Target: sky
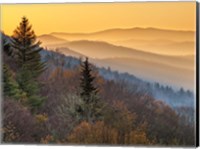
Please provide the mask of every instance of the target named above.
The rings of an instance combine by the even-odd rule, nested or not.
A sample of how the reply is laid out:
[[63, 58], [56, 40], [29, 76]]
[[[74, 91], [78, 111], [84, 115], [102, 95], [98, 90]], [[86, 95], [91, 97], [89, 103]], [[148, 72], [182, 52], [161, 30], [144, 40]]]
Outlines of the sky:
[[194, 31], [196, 27], [195, 25], [196, 3], [194, 2], [149, 2], [147, 3], [103, 3], [65, 4], [19, 4], [15, 5], [11, 4], [5, 4], [1, 5], [1, 28], [6, 34], [11, 35], [16, 27], [18, 26], [20, 21], [23, 16], [27, 17], [32, 25], [34, 30], [37, 35], [46, 34], [53, 32], [83, 33], [94, 32], [114, 28], [126, 28], [141, 27], [145, 28], [148, 27], [152, 27], [164, 29], [181, 30], [190, 30]]

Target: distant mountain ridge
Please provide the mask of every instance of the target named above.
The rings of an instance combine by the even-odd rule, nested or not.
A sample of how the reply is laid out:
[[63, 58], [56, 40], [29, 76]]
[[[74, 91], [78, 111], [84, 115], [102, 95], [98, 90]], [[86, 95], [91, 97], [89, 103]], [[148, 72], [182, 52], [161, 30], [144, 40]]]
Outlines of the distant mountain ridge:
[[173, 32], [181, 32], [190, 33], [194, 33], [194, 31], [186, 30], [180, 30], [164, 29], [152, 27], [148, 27], [144, 28], [140, 27], [133, 27], [131, 28], [119, 28], [107, 29], [94, 32], [85, 33], [77, 32], [79, 33], [75, 33], [59, 32], [52, 32], [49, 34], [64, 34], [79, 35], [83, 35], [96, 34], [108, 32], [119, 31], [128, 30], [126, 31], [137, 30], [150, 30], [159, 31], [163, 31], [170, 32], [168, 31]]
[[53, 32], [49, 34], [57, 37], [61, 37], [68, 40], [78, 40], [82, 39], [89, 40], [91, 39], [105, 41], [113, 41], [125, 39], [144, 39], [148, 40], [157, 39], [170, 39], [176, 41], [193, 41], [194, 39], [195, 32], [193, 31], [185, 31], [171, 30], [152, 28], [141, 28], [135, 27], [137, 28], [121, 29], [110, 29], [96, 32], [90, 33], [73, 33]]
[[[152, 53], [166, 55], [189, 55], [194, 54], [195, 44], [195, 32], [193, 31], [170, 30], [165, 29], [149, 28], [143, 28], [135, 27], [137, 28], [119, 29], [110, 29], [96, 32], [88, 33], [73, 33], [57, 32], [53, 32], [49, 34], [48, 35], [52, 38], [48, 39], [52, 42], [47, 41], [47, 38], [43, 39], [43, 35], [38, 37], [43, 43], [43, 45], [48, 47], [56, 44], [60, 47], [62, 45], [66, 44], [67, 42], [82, 41], [82, 40], [89, 41], [104, 42], [112, 44], [117, 46], [121, 46], [129, 48], [138, 49], [141, 51], [151, 52]], [[51, 40], [55, 37], [55, 41]]]
[[64, 42], [68, 42], [66, 40], [58, 37], [53, 36], [48, 34], [45, 34], [40, 36], [36, 39], [43, 42], [42, 43], [43, 45], [52, 44], [59, 44]]
[[165, 55], [190, 55], [194, 53], [195, 49], [195, 42], [193, 41], [176, 41], [159, 39], [153, 40], [142, 40], [130, 39], [128, 40], [123, 40], [114, 42], [115, 45], [119, 45], [127, 47], [132, 48], [140, 49], [147, 52], [151, 52], [153, 53]]

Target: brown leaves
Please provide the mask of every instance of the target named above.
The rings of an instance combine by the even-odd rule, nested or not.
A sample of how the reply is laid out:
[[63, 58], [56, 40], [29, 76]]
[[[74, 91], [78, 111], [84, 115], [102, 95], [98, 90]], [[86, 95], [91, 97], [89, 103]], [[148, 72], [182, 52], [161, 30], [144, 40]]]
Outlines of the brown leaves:
[[41, 143], [44, 144], [48, 144], [54, 142], [54, 140], [53, 136], [49, 135], [45, 136], [47, 137], [41, 138]]
[[3, 127], [3, 140], [6, 142], [11, 142], [9, 143], [14, 142], [19, 139], [20, 135], [18, 131], [17, 133], [17, 129], [11, 122], [7, 122], [9, 123]]
[[149, 144], [151, 143], [149, 139], [147, 137], [146, 133], [144, 131], [140, 131], [132, 130], [131, 132], [126, 134], [125, 137], [125, 144], [136, 144], [140, 145]]
[[48, 118], [47, 114], [43, 113], [45, 114], [39, 114], [35, 116], [37, 123], [40, 123], [38, 124], [46, 122], [48, 119]]
[[75, 128], [72, 133], [67, 139], [70, 143], [88, 144], [116, 144], [117, 142], [117, 132], [115, 129], [111, 128], [108, 126], [106, 126], [104, 122], [100, 121], [99, 121], [94, 124], [90, 124], [87, 122], [83, 121], [76, 127]]
[[76, 127], [74, 129], [71, 134], [67, 137], [68, 143], [87, 144], [130, 144], [139, 145], [150, 144], [151, 142], [144, 131], [140, 131], [136, 129], [135, 130], [133, 129], [129, 131], [125, 132], [123, 140], [118, 140], [121, 139], [121, 133], [119, 129], [112, 128], [111, 126], [106, 125], [103, 121], [99, 121], [93, 124], [83, 121]]

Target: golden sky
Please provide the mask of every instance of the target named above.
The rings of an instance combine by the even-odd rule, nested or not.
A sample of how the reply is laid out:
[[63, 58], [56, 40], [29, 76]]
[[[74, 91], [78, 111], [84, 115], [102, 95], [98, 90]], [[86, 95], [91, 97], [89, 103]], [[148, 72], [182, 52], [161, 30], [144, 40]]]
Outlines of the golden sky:
[[21, 20], [22, 16], [26, 16], [29, 20], [32, 25], [37, 35], [54, 32], [68, 32], [72, 33], [76, 32], [93, 32], [113, 28], [121, 28], [144, 27], [152, 27], [168, 29], [181, 30], [195, 30], [195, 24], [196, 2], [150, 2], [148, 3], [98, 3], [70, 4], [33, 4], [1, 5], [1, 17], [2, 15], [1, 23], [2, 29], [6, 34], [11, 35], [13, 31], [18, 25]]

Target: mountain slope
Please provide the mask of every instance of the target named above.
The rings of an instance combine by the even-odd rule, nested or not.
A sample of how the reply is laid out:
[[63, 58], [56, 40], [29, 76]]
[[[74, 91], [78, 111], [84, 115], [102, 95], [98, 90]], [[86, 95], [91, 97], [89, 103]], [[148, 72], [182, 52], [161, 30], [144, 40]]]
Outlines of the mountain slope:
[[[157, 100], [161, 100], [165, 102], [169, 105], [175, 108], [183, 106], [186, 107], [193, 107], [194, 105], [194, 97], [192, 91], [180, 90], [180, 88], [179, 87], [177, 91], [173, 90], [174, 89], [169, 86], [163, 85], [156, 83], [156, 84], [146, 81], [142, 80], [141, 78], [129, 73], [118, 72], [111, 68], [107, 69], [104, 67], [99, 66], [101, 65], [95, 65], [98, 63], [93, 59], [89, 59], [92, 64], [97, 66], [96, 69], [97, 67], [99, 73], [104, 79], [108, 80], [112, 80], [116, 82], [124, 84], [125, 83], [128, 88], [129, 91], [138, 92], [144, 92], [142, 93], [153, 95]], [[60, 53], [49, 51], [44, 50], [42, 51], [43, 59], [48, 62], [52, 68], [50, 69], [63, 66], [65, 70], [66, 69], [70, 69], [74, 70], [75, 68], [79, 67], [80, 63], [80, 59], [75, 58], [70, 56], [66, 56]], [[102, 62], [106, 63], [110, 60], [109, 59], [103, 60], [105, 61], [99, 60]], [[115, 63], [117, 68], [120, 63]], [[136, 72], [134, 69], [130, 69], [130, 66], [129, 68], [131, 71]], [[63, 63], [63, 59], [64, 61], [64, 66]], [[53, 56], [48, 56], [51, 55]]]
[[171, 86], [171, 85], [176, 88], [184, 87], [184, 88], [193, 90], [194, 86], [194, 70], [189, 69], [185, 68], [182, 68], [161, 63], [148, 60], [141, 59], [135, 58], [109, 58], [105, 59], [94, 59], [90, 60], [99, 67], [109, 67], [120, 72], [127, 72], [138, 77], [151, 82], [159, 82], [159, 83]]
[[54, 51], [64, 54], [66, 56], [70, 56], [78, 58], [84, 57], [88, 57], [80, 53], [74, 51], [68, 48], [58, 48]]
[[126, 47], [113, 45], [109, 43], [99, 41], [95, 41], [81, 40], [82, 41], [77, 41], [69, 42], [61, 44], [58, 44], [47, 46], [51, 49], [52, 48], [69, 48], [74, 51], [86, 56], [93, 58], [101, 59], [104, 58], [118, 58], [116, 57], [124, 58], [122, 57], [129, 58], [135, 58], [143, 60], [147, 60], [159, 63], [180, 67], [182, 68], [193, 69], [194, 63], [194, 59], [185, 58], [188, 56], [169, 56], [151, 53], [149, 52], [145, 52], [140, 50], [129, 48]]

